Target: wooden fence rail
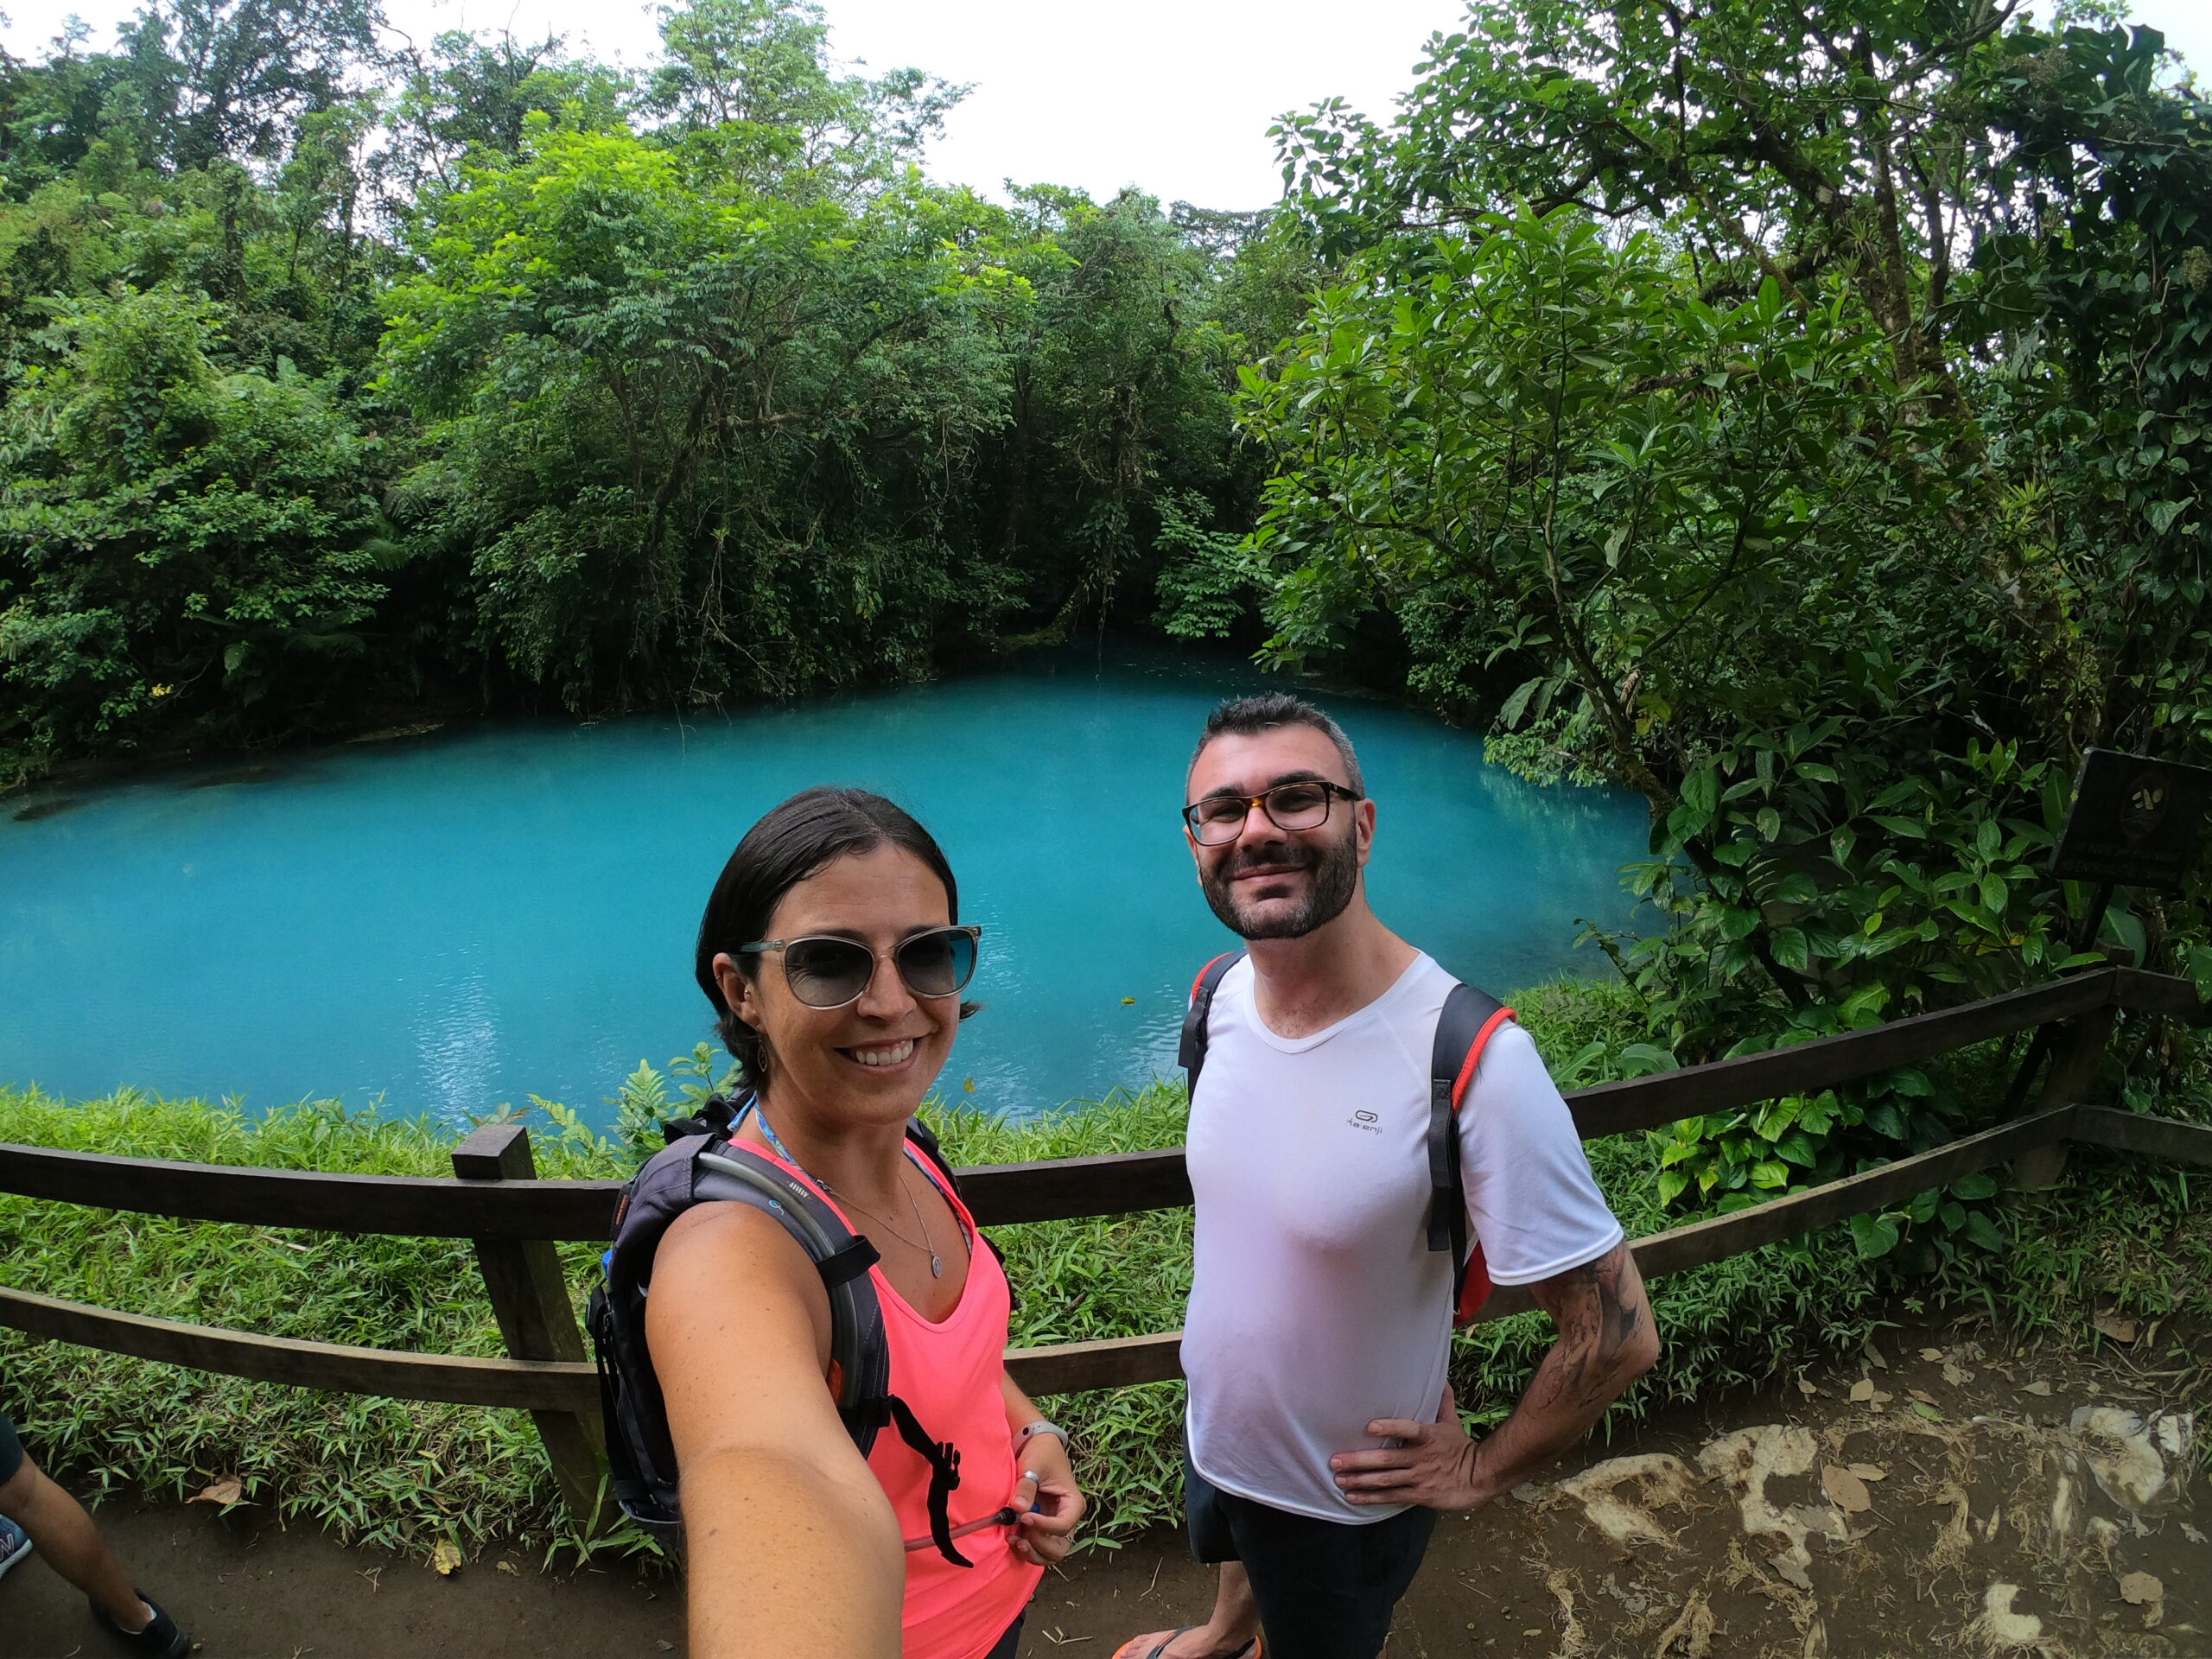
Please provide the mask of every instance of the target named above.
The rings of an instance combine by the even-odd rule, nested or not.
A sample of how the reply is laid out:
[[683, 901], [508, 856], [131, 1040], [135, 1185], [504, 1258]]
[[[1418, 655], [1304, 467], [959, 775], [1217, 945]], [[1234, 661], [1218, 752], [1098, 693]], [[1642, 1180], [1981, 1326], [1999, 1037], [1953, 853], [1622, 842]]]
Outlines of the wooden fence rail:
[[[509, 1357], [416, 1354], [288, 1339], [147, 1318], [0, 1287], [0, 1325], [43, 1338], [252, 1379], [393, 1397], [531, 1410], [565, 1497], [580, 1516], [597, 1510], [601, 1446], [597, 1390], [552, 1241], [606, 1239], [620, 1183], [533, 1179], [527, 1134], [518, 1125], [480, 1128], [454, 1151], [455, 1179], [330, 1174], [113, 1158], [0, 1143], [0, 1192], [203, 1221], [330, 1231], [472, 1238]], [[1637, 1240], [1631, 1247], [1647, 1279], [1686, 1270], [1890, 1206], [1976, 1171], [2010, 1161], [2024, 1185], [2050, 1185], [2071, 1142], [2126, 1149], [2212, 1168], [2212, 1128], [2121, 1112], [2087, 1103], [2114, 1017], [2122, 1008], [2212, 1023], [2187, 982], [2110, 966], [1962, 1007], [1763, 1053], [1579, 1090], [1567, 1096], [1581, 1138], [1591, 1140], [1836, 1085], [2019, 1031], [2066, 1021], [2043, 1092], [2027, 1116], [1842, 1180]], [[963, 1193], [980, 1222], [989, 1224], [1119, 1215], [1188, 1205], [1192, 1196], [1180, 1147], [1158, 1151], [963, 1169]], [[1179, 1332], [1008, 1351], [1008, 1370], [1031, 1393], [1071, 1392], [1163, 1380], [1178, 1376]], [[1532, 1306], [1525, 1291], [1501, 1287], [1483, 1316], [1501, 1319]]]

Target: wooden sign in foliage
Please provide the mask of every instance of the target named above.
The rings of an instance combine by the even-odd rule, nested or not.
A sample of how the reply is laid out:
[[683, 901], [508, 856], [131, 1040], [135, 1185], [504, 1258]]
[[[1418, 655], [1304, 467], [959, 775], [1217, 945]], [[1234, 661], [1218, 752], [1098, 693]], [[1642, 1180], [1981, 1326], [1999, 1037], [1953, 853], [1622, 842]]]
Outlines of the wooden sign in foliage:
[[2071, 807], [2053, 856], [2051, 873], [2063, 879], [2123, 886], [2179, 889], [2212, 798], [2212, 771], [2105, 750], [2088, 751]]

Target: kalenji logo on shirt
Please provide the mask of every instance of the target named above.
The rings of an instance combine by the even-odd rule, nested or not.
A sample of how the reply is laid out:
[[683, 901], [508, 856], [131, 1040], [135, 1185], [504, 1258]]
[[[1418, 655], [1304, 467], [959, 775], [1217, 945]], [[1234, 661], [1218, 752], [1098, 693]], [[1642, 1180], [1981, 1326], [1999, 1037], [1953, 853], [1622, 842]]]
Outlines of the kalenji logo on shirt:
[[1348, 1126], [1371, 1134], [1380, 1135], [1378, 1114], [1364, 1109], [1355, 1111], [1347, 1121]]

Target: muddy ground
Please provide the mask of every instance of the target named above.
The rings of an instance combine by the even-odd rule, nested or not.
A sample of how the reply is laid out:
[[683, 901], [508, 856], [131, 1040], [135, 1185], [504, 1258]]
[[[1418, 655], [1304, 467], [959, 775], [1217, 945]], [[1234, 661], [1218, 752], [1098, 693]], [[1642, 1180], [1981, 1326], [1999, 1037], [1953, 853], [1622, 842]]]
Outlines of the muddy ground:
[[[2179, 1406], [2207, 1398], [2212, 1357], [2200, 1334], [2119, 1325], [2092, 1353], [2015, 1349], [1975, 1326], [1887, 1331], [1869, 1352], [1774, 1389], [1669, 1412], [1478, 1516], [1447, 1517], [1393, 1631], [1391, 1656], [1472, 1655], [1473, 1659], [2083, 1659], [2120, 1655], [2212, 1659], [2212, 1503], [2205, 1495], [2196, 1421]], [[680, 1594], [672, 1580], [627, 1567], [553, 1576], [512, 1551], [470, 1561], [448, 1579], [416, 1560], [339, 1545], [254, 1510], [117, 1503], [100, 1517], [142, 1578], [203, 1643], [203, 1653], [256, 1658], [658, 1655], [683, 1650]], [[1202, 1618], [1210, 1583], [1171, 1534], [1086, 1556], [1048, 1578], [1032, 1609], [1023, 1656], [1106, 1659], [1135, 1632]], [[0, 1659], [52, 1659], [107, 1650], [60, 1581], [34, 1560], [0, 1581]]]

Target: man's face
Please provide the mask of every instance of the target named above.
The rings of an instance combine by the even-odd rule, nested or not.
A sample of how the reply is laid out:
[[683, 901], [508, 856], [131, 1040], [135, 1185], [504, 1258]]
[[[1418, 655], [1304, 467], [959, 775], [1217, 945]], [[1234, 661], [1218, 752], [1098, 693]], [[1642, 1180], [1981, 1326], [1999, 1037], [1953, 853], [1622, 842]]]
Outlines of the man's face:
[[[1311, 830], [1287, 830], [1274, 823], [1262, 807], [1249, 808], [1236, 838], [1210, 845], [1189, 837], [1200, 884], [1214, 914], [1245, 940], [1301, 938], [1337, 918], [1352, 900], [1370, 849], [1375, 815], [1372, 803], [1334, 797], [1326, 819]], [[1211, 797], [1251, 798], [1284, 783], [1319, 780], [1350, 787], [1343, 760], [1327, 735], [1310, 727], [1287, 724], [1254, 735], [1223, 735], [1207, 745], [1192, 770], [1187, 799], [1193, 803]]]

